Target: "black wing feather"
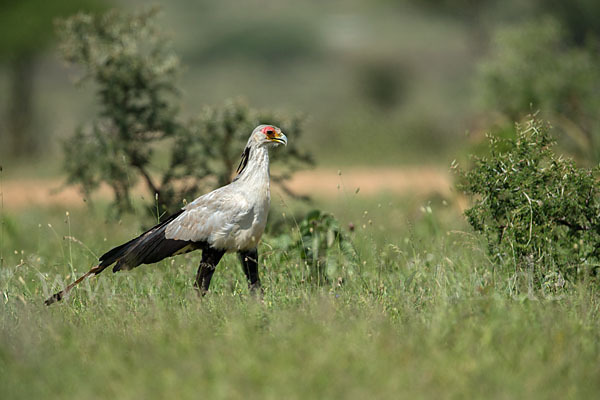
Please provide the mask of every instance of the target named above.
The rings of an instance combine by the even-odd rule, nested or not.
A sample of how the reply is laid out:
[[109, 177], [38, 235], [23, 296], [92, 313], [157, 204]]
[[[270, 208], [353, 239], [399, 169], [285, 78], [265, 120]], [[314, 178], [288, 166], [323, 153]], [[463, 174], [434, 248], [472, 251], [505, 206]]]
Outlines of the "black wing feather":
[[161, 260], [176, 253], [183, 248], [191, 244], [193, 249], [197, 247], [192, 241], [183, 241], [170, 239], [166, 239], [165, 234], [166, 226], [185, 211], [182, 209], [168, 218], [164, 221], [151, 228], [139, 236], [127, 242], [108, 251], [99, 258], [99, 270], [95, 273], [97, 274], [109, 266], [116, 262], [117, 263], [113, 269], [114, 272], [123, 269], [130, 269], [142, 264], [146, 264], [156, 262]]

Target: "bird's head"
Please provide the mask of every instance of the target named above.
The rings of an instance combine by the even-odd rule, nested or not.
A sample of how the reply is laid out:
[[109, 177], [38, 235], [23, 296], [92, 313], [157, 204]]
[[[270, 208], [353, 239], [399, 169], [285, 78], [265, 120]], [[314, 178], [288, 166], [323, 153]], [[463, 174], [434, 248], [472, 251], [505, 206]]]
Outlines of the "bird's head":
[[260, 125], [255, 128], [250, 138], [250, 144], [254, 144], [256, 146], [277, 146], [281, 144], [287, 145], [287, 137], [283, 133], [280, 128], [272, 125]]

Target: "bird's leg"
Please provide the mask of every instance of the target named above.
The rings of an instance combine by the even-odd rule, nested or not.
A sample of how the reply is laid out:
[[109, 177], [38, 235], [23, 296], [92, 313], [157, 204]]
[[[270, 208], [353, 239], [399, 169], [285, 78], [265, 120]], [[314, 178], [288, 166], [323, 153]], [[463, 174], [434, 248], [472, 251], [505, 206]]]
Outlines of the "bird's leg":
[[246, 251], [241, 251], [238, 253], [240, 258], [243, 270], [247, 278], [248, 282], [248, 286], [252, 293], [258, 290], [262, 293], [261, 285], [259, 277], [258, 268], [258, 253], [256, 248]]
[[213, 275], [217, 265], [225, 252], [223, 250], [219, 250], [208, 247], [202, 250], [202, 259], [199, 266], [194, 286], [200, 295], [204, 296], [208, 291], [211, 279]]

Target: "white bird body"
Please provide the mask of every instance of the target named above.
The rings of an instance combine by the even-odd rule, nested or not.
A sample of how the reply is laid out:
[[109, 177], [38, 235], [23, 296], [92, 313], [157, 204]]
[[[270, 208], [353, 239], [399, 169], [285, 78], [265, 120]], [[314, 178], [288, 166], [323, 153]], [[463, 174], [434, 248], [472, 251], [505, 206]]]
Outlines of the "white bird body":
[[249, 158], [247, 165], [233, 182], [198, 198], [184, 208], [184, 212], [166, 226], [165, 237], [169, 239], [198, 242], [206, 241], [211, 247], [228, 251], [248, 250], [256, 247], [265, 229], [270, 203], [269, 155], [266, 146], [250, 150]]
[[203, 294], [207, 292], [216, 266], [225, 252], [238, 252], [250, 290], [260, 289], [257, 245], [265, 229], [270, 205], [269, 148], [281, 144], [287, 145], [287, 139], [280, 129], [271, 125], [259, 125], [252, 133], [244, 150], [236, 178], [229, 184], [199, 197], [179, 211], [134, 239], [110, 250], [99, 258], [99, 264], [64, 289], [46, 300], [46, 304], [51, 304], [62, 299], [73, 287], [90, 275], [97, 275], [114, 263], [113, 272], [131, 269], [143, 264], [150, 264], [175, 255], [202, 249], [202, 258], [194, 285]]

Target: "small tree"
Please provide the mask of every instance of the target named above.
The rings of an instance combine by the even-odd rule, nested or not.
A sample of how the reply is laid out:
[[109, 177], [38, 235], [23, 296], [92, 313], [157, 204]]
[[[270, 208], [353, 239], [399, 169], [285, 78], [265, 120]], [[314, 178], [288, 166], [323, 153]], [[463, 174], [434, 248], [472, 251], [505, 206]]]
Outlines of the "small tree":
[[[103, 183], [109, 184], [114, 194], [114, 208], [119, 213], [132, 210], [131, 192], [138, 179], [143, 180], [148, 196], [147, 208], [154, 214], [159, 206], [159, 216], [182, 207], [182, 200], [191, 199], [204, 191], [229, 182], [236, 167], [239, 155], [252, 129], [260, 123], [278, 124], [292, 139], [284, 156], [286, 162], [278, 164], [272, 179], [290, 193], [284, 183], [294, 169], [313, 163], [311, 157], [298, 149], [297, 144], [302, 132], [300, 118], [280, 116], [251, 109], [239, 101], [228, 102], [223, 107], [207, 107], [199, 117], [187, 122], [178, 120], [178, 92], [176, 82], [179, 66], [178, 58], [169, 51], [154, 21], [156, 9], [131, 15], [123, 14], [113, 11], [100, 16], [83, 14], [76, 15], [59, 23], [62, 53], [68, 61], [82, 67], [85, 72], [84, 78], [94, 82], [100, 105], [99, 117], [90, 124], [80, 128], [64, 145], [66, 170], [69, 183], [78, 185], [87, 197]], [[282, 156], [275, 154], [274, 161]]]
[[573, 161], [556, 155], [552, 149], [554, 142], [549, 133], [549, 128], [533, 116], [521, 125], [517, 125], [517, 137], [513, 139], [489, 139], [489, 157], [474, 157], [474, 167], [469, 171], [461, 172], [459, 188], [473, 199], [474, 205], [465, 212], [471, 226], [487, 238], [489, 254], [502, 266], [532, 267], [538, 279], [542, 281], [559, 273], [561, 277], [572, 278], [583, 272], [597, 269], [600, 253], [600, 192], [597, 182], [598, 168], [589, 169], [576, 167]]

